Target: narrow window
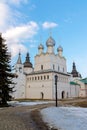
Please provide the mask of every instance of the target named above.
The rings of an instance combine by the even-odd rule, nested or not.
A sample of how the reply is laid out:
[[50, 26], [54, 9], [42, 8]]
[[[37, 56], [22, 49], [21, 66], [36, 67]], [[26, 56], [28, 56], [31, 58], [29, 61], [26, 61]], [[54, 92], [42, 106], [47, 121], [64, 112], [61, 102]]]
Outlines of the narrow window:
[[53, 71], [55, 68], [54, 63], [53, 65]]
[[64, 73], [64, 69], [63, 67], [63, 71]]
[[41, 79], [42, 81], [42, 77], [41, 75]]
[[60, 71], [60, 67], [58, 65], [58, 71]]
[[44, 79], [45, 81], [46, 77], [44, 74]]
[[43, 65], [41, 65], [41, 70], [43, 70]]
[[47, 79], [49, 79], [49, 75], [47, 75]]
[[39, 77], [38, 75], [38, 79], [39, 81]]

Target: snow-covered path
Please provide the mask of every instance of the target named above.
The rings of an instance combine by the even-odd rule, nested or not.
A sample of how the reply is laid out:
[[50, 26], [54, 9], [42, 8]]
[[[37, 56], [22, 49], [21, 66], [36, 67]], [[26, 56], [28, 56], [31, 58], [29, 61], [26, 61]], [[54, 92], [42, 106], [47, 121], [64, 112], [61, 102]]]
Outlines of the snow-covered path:
[[52, 127], [60, 128], [60, 130], [87, 130], [87, 108], [75, 107], [52, 107], [48, 108], [41, 110], [41, 113], [45, 122], [49, 122], [47, 123], [51, 126], [50, 127], [54, 126]]

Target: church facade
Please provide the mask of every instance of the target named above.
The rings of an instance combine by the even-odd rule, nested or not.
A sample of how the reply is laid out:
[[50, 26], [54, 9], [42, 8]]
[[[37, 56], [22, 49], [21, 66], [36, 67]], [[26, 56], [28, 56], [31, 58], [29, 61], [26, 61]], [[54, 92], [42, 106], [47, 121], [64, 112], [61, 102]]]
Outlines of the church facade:
[[16, 74], [14, 81], [16, 84], [14, 89], [15, 91], [13, 94], [13, 98], [18, 99], [24, 98], [27, 99], [55, 99], [55, 95], [56, 91], [55, 86], [55, 76], [57, 76], [57, 89], [58, 99], [68, 98], [79, 97], [79, 90], [80, 88], [78, 83], [74, 82], [71, 78], [73, 74], [71, 72], [71, 74], [67, 72], [66, 58], [63, 55], [63, 49], [60, 45], [57, 49], [57, 53], [55, 53], [54, 49], [56, 43], [54, 39], [50, 36], [47, 40], [46, 43], [46, 47], [47, 49], [45, 53], [44, 51], [44, 47], [41, 43], [38, 47], [38, 53], [34, 58], [34, 68], [30, 60], [29, 53], [27, 53], [25, 62], [23, 63], [22, 64], [20, 52], [16, 65], [15, 63], [15, 76]]

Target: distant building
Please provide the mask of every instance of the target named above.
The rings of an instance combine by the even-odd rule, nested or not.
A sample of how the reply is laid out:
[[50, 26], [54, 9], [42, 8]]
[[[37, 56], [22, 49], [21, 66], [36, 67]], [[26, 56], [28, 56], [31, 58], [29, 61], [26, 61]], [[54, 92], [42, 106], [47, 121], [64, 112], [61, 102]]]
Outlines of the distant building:
[[79, 86], [79, 97], [87, 97], [87, 78], [81, 79], [77, 79], [77, 78], [73, 80], [75, 83], [79, 84], [80, 88]]
[[16, 99], [24, 98], [29, 99], [55, 99], [55, 75], [57, 75], [58, 76], [57, 85], [58, 99], [68, 98], [79, 97], [79, 94], [80, 88], [79, 84], [73, 81], [75, 77], [79, 77], [81, 80], [81, 77], [77, 71], [76, 70], [75, 63], [73, 63], [73, 69], [71, 74], [67, 73], [67, 70], [66, 59], [63, 55], [63, 49], [60, 45], [57, 49], [57, 53], [54, 52], [54, 48], [56, 43], [54, 39], [51, 36], [47, 39], [46, 44], [47, 49], [45, 53], [44, 51], [44, 47], [41, 42], [40, 45], [38, 47], [38, 53], [34, 58], [34, 68], [30, 60], [29, 53], [27, 53], [26, 58], [24, 63], [22, 63], [20, 53], [16, 64], [15, 65], [15, 72], [16, 77], [14, 80], [16, 84], [14, 90], [16, 91], [13, 93], [13, 97]]

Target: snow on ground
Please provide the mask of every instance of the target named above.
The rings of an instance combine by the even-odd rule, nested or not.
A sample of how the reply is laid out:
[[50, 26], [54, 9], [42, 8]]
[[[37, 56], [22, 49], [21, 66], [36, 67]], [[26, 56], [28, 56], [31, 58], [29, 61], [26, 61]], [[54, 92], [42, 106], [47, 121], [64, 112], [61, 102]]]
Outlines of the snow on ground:
[[48, 123], [50, 127], [60, 128], [60, 130], [87, 130], [87, 108], [75, 107], [49, 107], [51, 108], [46, 108], [41, 110], [41, 113], [43, 117], [44, 121]]
[[30, 102], [23, 102], [15, 101], [11, 101], [7, 103], [10, 105], [15, 106], [28, 106], [41, 104], [46, 104], [50, 102], [38, 101], [34, 102], [28, 101]]

